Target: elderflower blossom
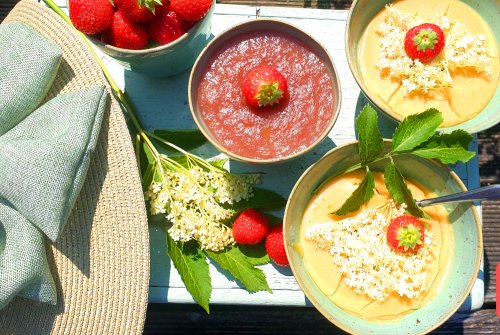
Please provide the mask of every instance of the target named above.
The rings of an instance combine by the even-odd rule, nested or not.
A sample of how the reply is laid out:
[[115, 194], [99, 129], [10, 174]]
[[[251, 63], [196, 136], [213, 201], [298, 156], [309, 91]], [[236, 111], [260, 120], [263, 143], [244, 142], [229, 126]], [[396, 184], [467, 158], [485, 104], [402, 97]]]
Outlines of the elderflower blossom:
[[216, 169], [206, 170], [196, 165], [187, 170], [164, 171], [163, 182], [153, 182], [145, 193], [145, 197], [150, 203], [151, 214], [165, 214], [167, 219], [173, 224], [168, 233], [173, 240], [184, 242], [195, 240], [199, 242], [202, 249], [217, 251], [223, 250], [226, 246], [231, 245], [234, 241], [231, 228], [222, 223], [231, 218], [235, 212], [222, 206], [222, 204], [232, 204], [239, 201], [248, 199], [253, 196], [253, 185], [259, 182], [259, 176], [255, 174], [241, 175], [231, 174], [225, 171]]
[[386, 241], [386, 233], [389, 223], [395, 218], [404, 214], [406, 205], [398, 206], [391, 200], [384, 206], [366, 209], [356, 216], [337, 221], [325, 223], [317, 223], [306, 229], [305, 238], [315, 243], [317, 247], [329, 252], [332, 256], [332, 260], [344, 277], [346, 284], [357, 293], [366, 295], [372, 299], [381, 302], [385, 301], [392, 291], [411, 299], [418, 298], [425, 289], [427, 277], [426, 269], [433, 259], [437, 257], [432, 246], [436, 244], [433, 240], [433, 234], [425, 230], [423, 246], [414, 254], [401, 254], [394, 251]]
[[475, 35], [468, 32], [463, 24], [451, 22], [449, 18], [445, 16], [438, 19], [436, 23], [442, 29], [446, 36], [446, 41], [442, 55], [431, 62], [426, 64], [421, 63], [418, 59], [414, 60], [408, 57], [404, 49], [404, 43], [406, 32], [413, 27], [423, 23], [422, 18], [399, 10], [389, 5], [384, 20], [377, 28], [377, 33], [380, 37], [378, 58], [376, 64], [381, 74], [401, 83], [405, 94], [409, 94], [416, 91], [428, 92], [429, 90], [452, 86], [452, 79], [449, 70], [459, 68], [472, 68], [478, 73], [483, 72], [491, 76], [492, 71], [492, 60], [488, 55], [486, 36], [481, 34]]

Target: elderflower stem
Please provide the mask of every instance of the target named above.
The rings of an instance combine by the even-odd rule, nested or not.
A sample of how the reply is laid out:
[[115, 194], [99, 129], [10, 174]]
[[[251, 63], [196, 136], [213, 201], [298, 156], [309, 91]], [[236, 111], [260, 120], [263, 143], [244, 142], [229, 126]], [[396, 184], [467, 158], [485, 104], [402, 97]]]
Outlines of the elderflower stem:
[[[44, 0], [45, 4], [52, 9], [65, 21], [69, 24], [88, 46], [94, 58], [101, 68], [116, 98], [126, 111], [138, 133], [138, 136], [146, 143], [158, 162], [160, 155], [146, 134], [142, 125], [132, 104], [129, 100], [127, 94], [120, 89], [114, 80], [99, 56], [97, 54], [84, 34], [77, 30], [73, 25], [70, 19], [62, 10], [62, 9], [55, 4], [53, 0]], [[139, 156], [137, 149], [138, 149], [139, 145], [138, 141], [136, 141], [136, 155]]]

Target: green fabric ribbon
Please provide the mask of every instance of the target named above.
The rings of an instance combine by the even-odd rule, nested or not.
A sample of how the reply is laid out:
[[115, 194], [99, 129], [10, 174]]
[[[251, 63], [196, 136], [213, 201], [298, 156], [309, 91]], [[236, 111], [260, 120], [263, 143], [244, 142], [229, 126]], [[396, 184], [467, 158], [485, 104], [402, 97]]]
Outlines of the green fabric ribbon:
[[43, 302], [57, 303], [57, 294], [46, 256], [46, 238], [56, 242], [67, 220], [81, 188], [88, 168], [90, 155], [95, 147], [104, 114], [109, 102], [109, 97], [104, 86], [88, 88], [60, 95], [40, 106], [55, 79], [62, 56], [59, 48], [32, 28], [20, 23], [8, 23], [0, 25], [0, 121], [0, 309], [7, 305], [10, 300], [17, 295]]

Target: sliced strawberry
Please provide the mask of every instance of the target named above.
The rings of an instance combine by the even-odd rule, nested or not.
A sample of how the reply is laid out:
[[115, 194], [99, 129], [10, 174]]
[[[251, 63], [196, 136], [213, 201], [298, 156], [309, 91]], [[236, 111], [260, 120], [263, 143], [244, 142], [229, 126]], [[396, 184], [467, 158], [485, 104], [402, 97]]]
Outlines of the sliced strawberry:
[[93, 35], [98, 33], [104, 30], [110, 26], [113, 18], [113, 6], [109, 0], [69, 0], [69, 13], [70, 19], [75, 28], [86, 34]]
[[147, 30], [150, 38], [155, 41], [162, 45], [170, 43], [177, 39], [185, 33], [193, 24], [183, 19], [176, 13], [168, 8], [165, 8], [162, 12], [157, 15], [154, 20], [149, 23], [147, 27]]
[[411, 28], [406, 34], [404, 42], [404, 48], [408, 56], [413, 59], [417, 59], [423, 63], [428, 63], [437, 57], [444, 47], [445, 43], [445, 37], [443, 32], [439, 26], [429, 23], [425, 23], [418, 26]]
[[247, 209], [242, 211], [234, 222], [232, 228], [234, 240], [238, 243], [243, 244], [255, 244], [261, 241], [267, 234], [269, 230], [269, 226], [268, 219], [257, 211], [253, 209]]
[[387, 241], [393, 250], [403, 253], [410, 253], [418, 251], [422, 246], [424, 242], [424, 226], [422, 222], [413, 216], [403, 215], [392, 220], [387, 229], [387, 236], [386, 234]]
[[288, 90], [286, 79], [277, 69], [271, 66], [260, 66], [250, 71], [245, 77], [242, 88], [243, 94], [248, 104], [252, 106], [261, 107], [272, 106], [279, 103], [284, 100]]
[[145, 48], [148, 42], [148, 34], [143, 26], [131, 20], [127, 15], [120, 11], [116, 11], [114, 14], [112, 23], [109, 32], [105, 32], [105, 37], [109, 39], [112, 45], [120, 48], [136, 50]]

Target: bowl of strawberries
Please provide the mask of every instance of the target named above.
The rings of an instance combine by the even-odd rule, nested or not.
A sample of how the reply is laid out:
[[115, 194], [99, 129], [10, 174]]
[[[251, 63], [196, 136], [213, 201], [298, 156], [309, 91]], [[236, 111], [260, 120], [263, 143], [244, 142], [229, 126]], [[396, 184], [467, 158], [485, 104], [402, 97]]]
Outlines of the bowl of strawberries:
[[199, 54], [209, 41], [211, 34], [211, 20], [215, 4], [215, 0], [113, 0], [68, 0], [69, 15], [73, 25], [84, 34], [104, 53], [115, 59], [127, 69], [150, 76], [157, 77], [171, 76], [184, 71], [191, 67]]

